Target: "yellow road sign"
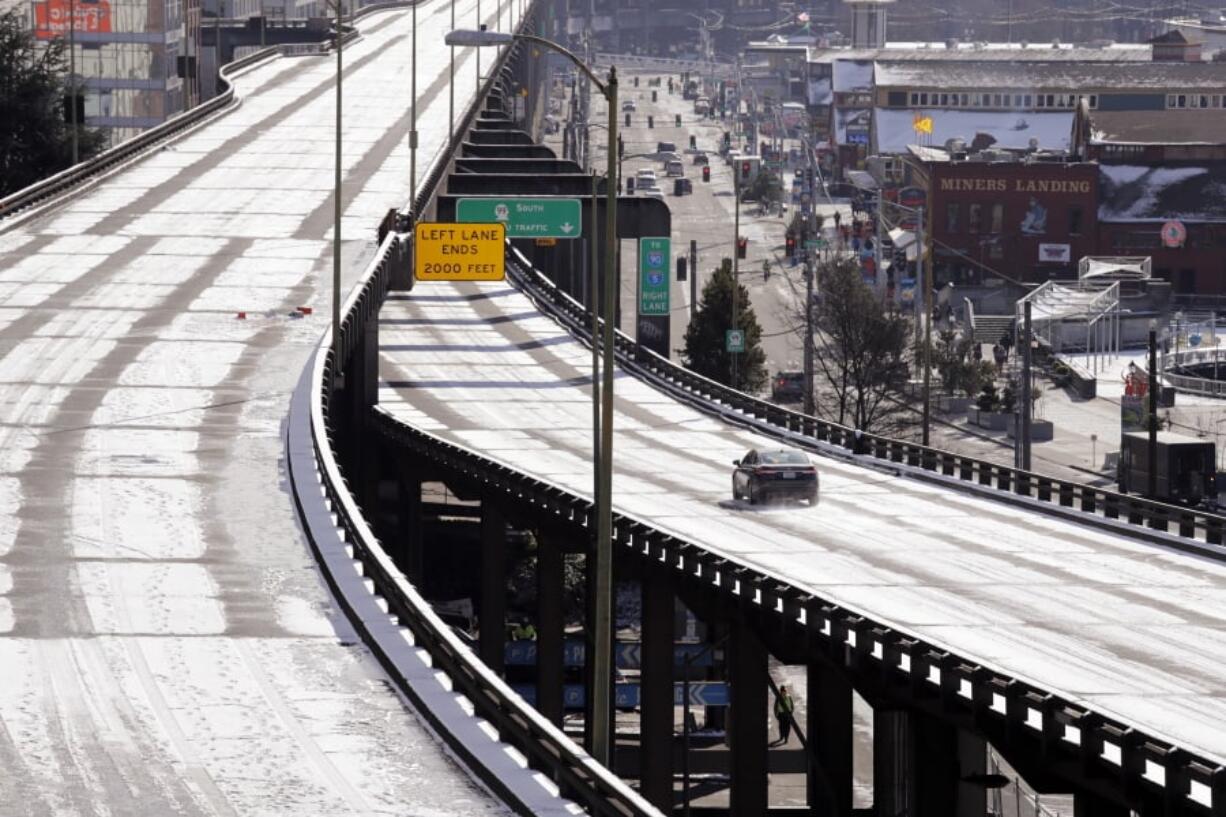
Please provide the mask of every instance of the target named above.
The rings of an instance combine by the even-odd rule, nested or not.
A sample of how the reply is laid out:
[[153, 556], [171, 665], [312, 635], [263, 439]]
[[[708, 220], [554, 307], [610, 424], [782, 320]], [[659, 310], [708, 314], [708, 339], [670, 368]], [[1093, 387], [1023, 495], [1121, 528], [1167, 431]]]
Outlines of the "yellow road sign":
[[417, 223], [415, 231], [415, 277], [423, 281], [499, 281], [505, 278], [505, 223]]

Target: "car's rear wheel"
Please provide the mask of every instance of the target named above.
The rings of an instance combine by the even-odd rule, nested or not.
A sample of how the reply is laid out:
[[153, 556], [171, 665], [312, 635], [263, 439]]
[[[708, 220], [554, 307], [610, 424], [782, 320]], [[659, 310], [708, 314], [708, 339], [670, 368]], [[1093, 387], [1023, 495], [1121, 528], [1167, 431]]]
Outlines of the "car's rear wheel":
[[755, 505], [759, 503], [760, 499], [757, 491], [751, 482], [748, 488], [748, 497], [751, 505]]

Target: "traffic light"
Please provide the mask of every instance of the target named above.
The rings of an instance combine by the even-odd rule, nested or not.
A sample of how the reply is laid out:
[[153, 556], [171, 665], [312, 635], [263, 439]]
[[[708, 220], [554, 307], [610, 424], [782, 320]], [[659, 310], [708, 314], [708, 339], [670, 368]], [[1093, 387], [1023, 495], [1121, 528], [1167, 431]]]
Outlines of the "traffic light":
[[794, 254], [796, 249], [796, 236], [791, 230], [786, 233], [785, 241], [786, 253], [790, 256]]
[[652, 95], [652, 101], [653, 103], [658, 101], [658, 91], [653, 89], [651, 93]]
[[677, 281], [682, 282], [686, 281], [688, 276], [688, 259], [684, 256], [678, 256], [676, 263], [677, 263]]
[[628, 128], [631, 126], [631, 115], [627, 111], [624, 118], [624, 126]]
[[[689, 137], [689, 145], [692, 150], [696, 150], [696, 136], [692, 134]], [[680, 115], [678, 115], [677, 120], [677, 125], [680, 126]]]
[[702, 182], [710, 182], [710, 166], [702, 166]]
[[634, 76], [634, 87], [639, 87], [640, 78], [638, 76]]
[[[675, 114], [675, 127], [681, 127], [682, 123], [680, 114]], [[690, 138], [693, 139], [693, 137]]]
[[747, 245], [748, 239], [744, 237], [739, 237], [737, 241], [737, 255], [738, 259], [747, 259]]
[[618, 154], [619, 160], [624, 159], [625, 149], [624, 141], [623, 137], [619, 133], [618, 138]]
[[63, 96], [63, 114], [65, 123], [71, 123], [73, 119], [74, 104], [76, 116], [75, 120], [79, 125], [84, 124], [85, 114], [85, 98], [83, 94], [72, 94]]
[[744, 183], [748, 181], [751, 170], [751, 162], [747, 160], [741, 162], [740, 169], [741, 169], [740, 182]]

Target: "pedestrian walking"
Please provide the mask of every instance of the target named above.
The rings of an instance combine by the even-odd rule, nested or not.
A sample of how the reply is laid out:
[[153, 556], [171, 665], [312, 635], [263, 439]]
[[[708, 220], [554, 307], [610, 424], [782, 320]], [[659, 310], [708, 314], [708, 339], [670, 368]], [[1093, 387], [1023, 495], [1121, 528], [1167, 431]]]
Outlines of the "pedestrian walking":
[[998, 375], [1002, 370], [1007, 358], [1007, 352], [1001, 343], [999, 342], [993, 345], [993, 357]]
[[792, 714], [794, 710], [794, 702], [786, 685], [780, 685], [774, 706], [774, 714], [778, 724], [779, 734], [778, 745], [784, 745], [789, 741], [792, 723]]

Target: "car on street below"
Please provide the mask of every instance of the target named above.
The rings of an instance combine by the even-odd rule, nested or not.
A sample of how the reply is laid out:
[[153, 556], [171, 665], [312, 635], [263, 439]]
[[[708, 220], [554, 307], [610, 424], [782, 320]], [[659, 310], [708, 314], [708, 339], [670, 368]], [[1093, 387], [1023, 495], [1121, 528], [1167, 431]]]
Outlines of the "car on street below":
[[771, 380], [771, 393], [772, 401], [778, 403], [799, 401], [803, 398], [804, 390], [804, 373], [797, 371], [780, 371]]
[[810, 506], [816, 506], [819, 495], [819, 478], [815, 467], [804, 452], [793, 449], [764, 449], [751, 449], [743, 458], [733, 461], [735, 469], [732, 475], [732, 495], [734, 500], [747, 499], [752, 506], [774, 498], [787, 498], [807, 501]]
[[693, 165], [709, 165], [709, 158], [705, 152], [698, 152], [693, 155]]
[[627, 100], [622, 103], [622, 112], [635, 112], [637, 108], [635, 101], [631, 100]]
[[643, 196], [662, 200], [664, 197], [663, 191], [658, 188], [653, 187], [651, 188], [645, 188], [641, 190]]

